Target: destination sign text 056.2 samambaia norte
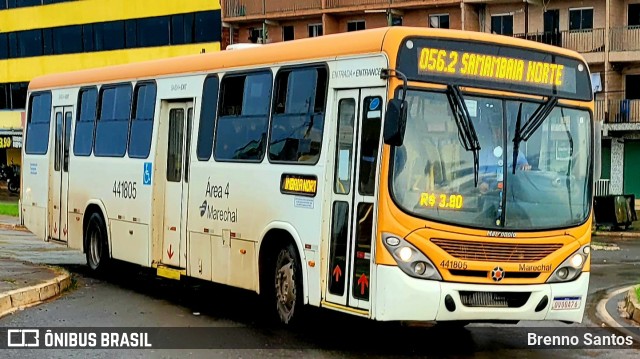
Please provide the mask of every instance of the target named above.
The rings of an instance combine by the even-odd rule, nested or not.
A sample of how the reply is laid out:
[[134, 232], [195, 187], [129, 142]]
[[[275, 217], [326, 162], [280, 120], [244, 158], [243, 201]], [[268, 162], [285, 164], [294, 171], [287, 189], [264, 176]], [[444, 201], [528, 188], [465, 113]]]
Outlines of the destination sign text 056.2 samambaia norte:
[[424, 81], [500, 90], [581, 100], [591, 100], [592, 96], [590, 75], [587, 66], [579, 60], [552, 53], [509, 46], [454, 40], [417, 38], [406, 40], [399, 52], [398, 69], [406, 75], [409, 80]]

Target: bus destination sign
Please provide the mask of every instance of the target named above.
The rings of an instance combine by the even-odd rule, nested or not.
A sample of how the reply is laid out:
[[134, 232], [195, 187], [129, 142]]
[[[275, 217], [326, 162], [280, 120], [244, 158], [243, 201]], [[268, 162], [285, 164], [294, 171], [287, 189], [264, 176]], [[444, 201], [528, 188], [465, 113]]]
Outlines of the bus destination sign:
[[280, 187], [281, 193], [286, 194], [292, 194], [310, 196], [315, 196], [317, 192], [317, 183], [318, 185], [317, 177], [312, 175], [283, 174], [282, 174], [281, 178]]
[[518, 47], [511, 47], [498, 44], [452, 40], [418, 38], [407, 40], [399, 51], [398, 69], [411, 80], [432, 82], [508, 91], [581, 100], [592, 100], [592, 94], [589, 71], [586, 65], [578, 60], [552, 53]]

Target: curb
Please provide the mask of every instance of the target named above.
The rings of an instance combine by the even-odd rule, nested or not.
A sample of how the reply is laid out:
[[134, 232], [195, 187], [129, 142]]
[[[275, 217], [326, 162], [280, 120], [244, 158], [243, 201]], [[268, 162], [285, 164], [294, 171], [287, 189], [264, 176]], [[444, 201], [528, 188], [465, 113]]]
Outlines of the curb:
[[637, 297], [635, 289], [637, 286], [633, 285], [627, 292], [625, 299], [625, 306], [624, 310], [629, 316], [627, 319], [634, 321], [640, 325], [640, 304]]
[[30, 231], [24, 226], [18, 224], [14, 224], [0, 223], [0, 229], [12, 230], [28, 232]]
[[594, 231], [596, 232], [592, 232], [592, 236], [610, 237], [623, 238], [640, 238], [640, 233], [636, 232], [610, 232]]
[[598, 302], [596, 309], [596, 314], [603, 322], [601, 326], [604, 327], [606, 326], [614, 329], [620, 332], [625, 335], [633, 337], [636, 341], [640, 341], [640, 336], [623, 326], [610, 315], [606, 308], [606, 303], [616, 296], [626, 291], [632, 290], [636, 286], [634, 285], [618, 289], [610, 293], [604, 298]]
[[0, 318], [1, 318], [15, 311], [34, 306], [59, 295], [71, 286], [71, 281], [70, 274], [66, 271], [59, 268], [55, 269], [63, 273], [55, 278], [40, 284], [28, 287], [17, 289], [0, 294]]

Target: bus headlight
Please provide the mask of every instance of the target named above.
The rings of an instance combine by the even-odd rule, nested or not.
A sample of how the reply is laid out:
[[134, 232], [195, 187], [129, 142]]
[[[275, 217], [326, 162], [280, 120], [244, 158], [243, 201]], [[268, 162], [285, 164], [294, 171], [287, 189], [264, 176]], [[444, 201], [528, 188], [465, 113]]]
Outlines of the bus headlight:
[[397, 262], [398, 266], [403, 272], [412, 277], [423, 279], [442, 280], [442, 278], [436, 268], [426, 255], [424, 254], [414, 246], [400, 237], [387, 233], [383, 233], [382, 241], [386, 248]]
[[589, 245], [584, 245], [570, 256], [560, 265], [558, 267], [547, 281], [548, 283], [559, 282], [564, 282], [573, 280], [579, 276], [588, 258], [590, 251]]

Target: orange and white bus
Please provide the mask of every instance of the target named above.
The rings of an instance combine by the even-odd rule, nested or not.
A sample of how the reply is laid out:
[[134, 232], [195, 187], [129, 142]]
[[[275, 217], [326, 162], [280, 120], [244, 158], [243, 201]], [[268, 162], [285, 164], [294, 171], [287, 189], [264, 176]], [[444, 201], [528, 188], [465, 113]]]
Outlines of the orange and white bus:
[[40, 77], [30, 82], [23, 166], [21, 209], [25, 225], [39, 237], [84, 251], [90, 268], [101, 271], [113, 259], [156, 268], [158, 275], [177, 279], [187, 276], [252, 290], [263, 295], [283, 323], [290, 323], [307, 304], [383, 321], [426, 321], [447, 322], [543, 320], [582, 322], [589, 281], [593, 183], [599, 167], [599, 130], [592, 117], [593, 99], [589, 69], [578, 53], [537, 43], [483, 33], [404, 27], [393, 27]]

